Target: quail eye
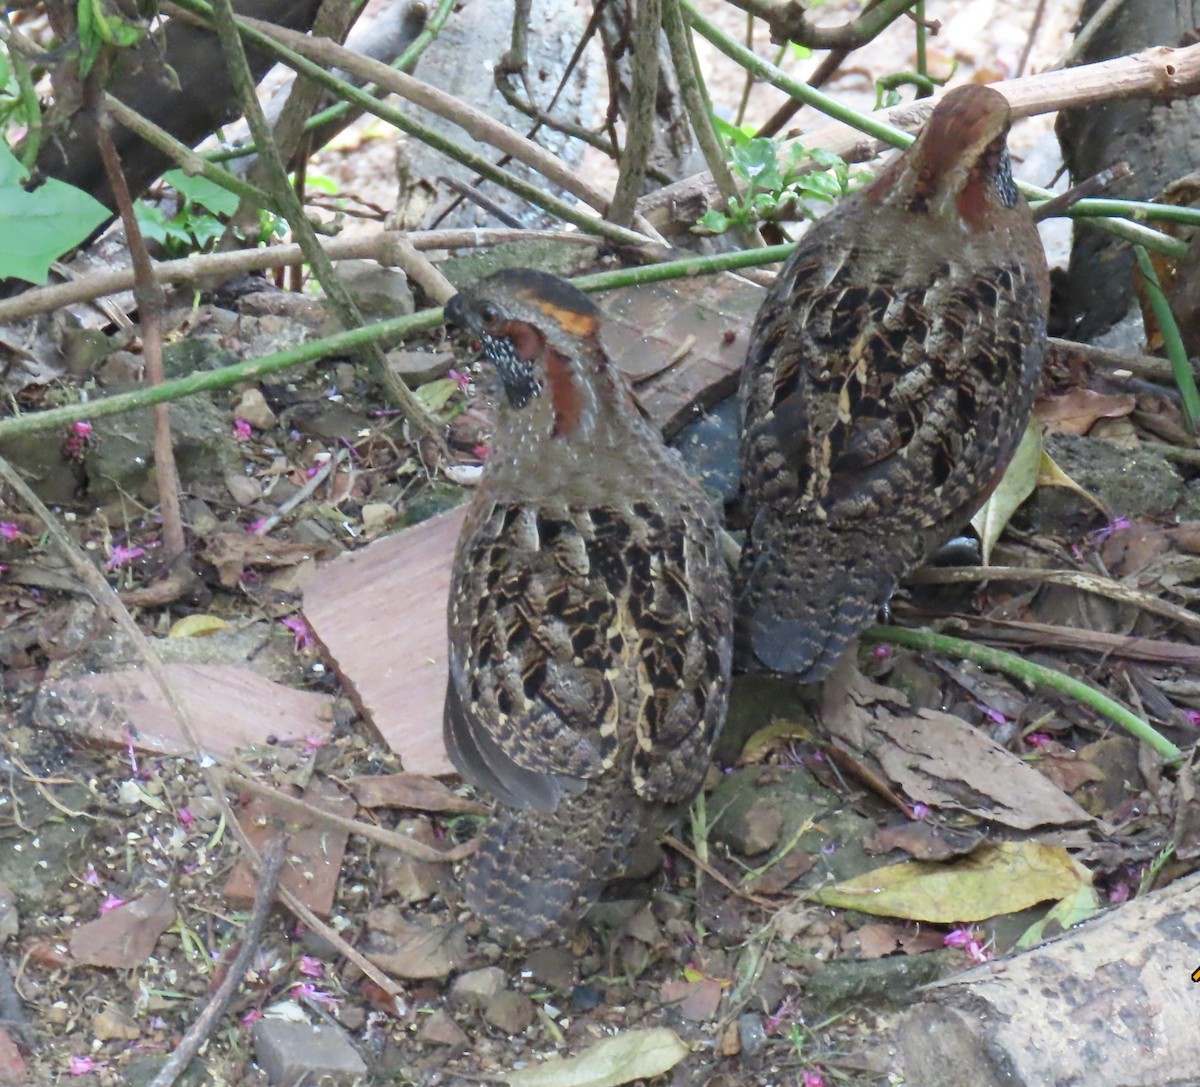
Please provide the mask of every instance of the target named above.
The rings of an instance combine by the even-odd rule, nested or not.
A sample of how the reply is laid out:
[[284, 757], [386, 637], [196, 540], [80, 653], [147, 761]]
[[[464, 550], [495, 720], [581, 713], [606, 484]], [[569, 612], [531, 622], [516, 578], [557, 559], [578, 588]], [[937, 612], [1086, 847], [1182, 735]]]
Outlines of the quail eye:
[[480, 318], [483, 325], [488, 328], [495, 326], [500, 320], [502, 315], [500, 309], [493, 302], [485, 301], [480, 304], [479, 311]]

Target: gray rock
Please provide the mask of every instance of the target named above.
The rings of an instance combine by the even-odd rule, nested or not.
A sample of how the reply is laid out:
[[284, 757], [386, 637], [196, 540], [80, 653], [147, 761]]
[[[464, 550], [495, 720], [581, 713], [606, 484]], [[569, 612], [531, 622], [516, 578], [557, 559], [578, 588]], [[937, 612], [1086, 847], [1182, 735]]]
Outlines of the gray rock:
[[452, 1047], [465, 1047], [471, 1041], [463, 1030], [445, 1010], [439, 1010], [423, 1019], [418, 1036], [424, 1041]]
[[507, 981], [507, 974], [501, 967], [492, 966], [465, 972], [454, 979], [449, 990], [449, 998], [452, 1003], [479, 1009], [487, 1005], [490, 1000], [504, 989]]
[[746, 1013], [739, 1016], [737, 1022], [737, 1029], [742, 1055], [754, 1057], [765, 1046], [767, 1039], [767, 1035], [760, 1017], [751, 1013]]
[[[1061, 469], [1076, 482], [1103, 503], [1114, 516], [1132, 518], [1161, 516], [1171, 513], [1184, 494], [1184, 481], [1173, 465], [1157, 454], [1143, 447], [1127, 450], [1103, 439], [1055, 433], [1046, 439], [1046, 449]], [[1078, 525], [1078, 518], [1095, 519], [1094, 508], [1072, 492], [1063, 488], [1043, 487], [1036, 492], [1036, 509], [1041, 531], [1053, 533], [1057, 530], [1069, 532]]]
[[577, 985], [579, 980], [579, 968], [576, 956], [566, 946], [554, 946], [539, 949], [531, 953], [523, 965], [523, 973], [527, 971], [534, 981], [540, 985], [560, 992], [569, 991]]
[[373, 261], [363, 260], [340, 261], [336, 269], [344, 285], [349, 291], [365, 320], [370, 321], [382, 320], [412, 314], [415, 308], [412, 292], [405, 274], [397, 269], [382, 266]]
[[1175, 508], [1176, 517], [1182, 522], [1187, 521], [1200, 520], [1200, 479], [1192, 479], [1186, 485], [1185, 493]]
[[713, 836], [744, 856], [754, 856], [772, 848], [779, 840], [784, 821], [782, 813], [769, 797], [759, 795], [748, 805], [728, 812], [717, 824]]
[[[151, 501], [157, 501], [152, 482], [154, 420], [152, 411], [138, 411], [96, 419], [86, 455], [87, 497], [92, 502], [103, 503], [122, 494], [137, 494]], [[198, 394], [170, 405], [171, 428], [176, 460], [181, 481], [185, 487], [200, 482], [221, 486], [225, 473], [240, 467], [240, 457], [227, 413], [218, 408], [210, 395]]]
[[272, 1087], [297, 1087], [301, 1084], [322, 1084], [331, 1087], [360, 1084], [365, 1081], [367, 1067], [345, 1033], [338, 1027], [326, 1024], [316, 1026], [273, 1019], [263, 1019], [254, 1024], [253, 1032], [257, 1061], [266, 1073]]
[[523, 994], [506, 989], [492, 997], [488, 1002], [484, 1010], [484, 1018], [487, 1023], [510, 1036], [522, 1034], [532, 1023], [537, 1010], [531, 999]]

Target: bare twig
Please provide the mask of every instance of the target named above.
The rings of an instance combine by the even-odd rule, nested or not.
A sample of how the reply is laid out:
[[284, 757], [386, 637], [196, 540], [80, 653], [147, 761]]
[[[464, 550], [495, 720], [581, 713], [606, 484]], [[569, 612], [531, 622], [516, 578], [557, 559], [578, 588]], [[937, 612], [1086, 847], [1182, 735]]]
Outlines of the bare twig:
[[[808, 80], [808, 85], [815, 88], [820, 88], [834, 75], [853, 50], [847, 47], [839, 47], [828, 52]], [[759, 129], [758, 135], [762, 137], [775, 136], [804, 105], [802, 101], [789, 97]], [[879, 5], [880, 0], [869, 0], [863, 10], [864, 15]]]
[[[400, 264], [399, 246], [401, 242], [421, 251], [500, 245], [515, 241], [553, 241], [574, 245], [599, 245], [605, 241], [600, 236], [571, 232], [504, 229], [455, 229], [407, 233], [385, 230], [353, 237], [325, 239], [323, 246], [331, 260], [372, 259], [389, 266]], [[204, 279], [219, 280], [254, 271], [298, 266], [307, 259], [298, 243], [227, 253], [199, 254], [154, 265], [153, 272], [157, 283], [188, 283]], [[132, 268], [83, 275], [67, 283], [29, 290], [14, 298], [0, 300], [0, 322], [15, 321], [131, 289], [135, 281]]]
[[664, 845], [683, 856], [732, 893], [761, 907], [774, 910], [778, 907], [776, 903], [740, 888], [676, 837], [671, 835], [663, 835], [661, 840]]
[[607, 217], [617, 225], [628, 226], [632, 222], [645, 178], [645, 165], [650, 153], [657, 116], [656, 106], [659, 82], [659, 44], [663, 13], [661, 0], [629, 0], [631, 17], [640, 31], [633, 36], [632, 77], [626, 121], [626, 140], [621, 152], [618, 179]]
[[436, 862], [456, 862], [472, 855], [479, 845], [475, 839], [447, 850], [438, 850], [413, 839], [358, 820], [342, 817], [274, 787], [265, 784], [255, 778], [245, 769], [237, 768], [218, 772], [221, 777], [239, 789], [268, 799], [274, 804], [302, 813], [318, 822], [322, 822], [421, 860]]
[[1037, 221], [1060, 216], [1081, 200], [1097, 196], [1115, 181], [1130, 176], [1131, 170], [1127, 163], [1121, 162], [1082, 181], [1036, 207], [1033, 214]]
[[1018, 77], [1024, 74], [1045, 14], [1046, 6], [1046, 0], [1038, 0], [1025, 44], [1015, 72]]
[[[87, 82], [88, 92], [99, 112], [96, 129], [98, 146], [110, 188], [122, 221], [135, 276], [134, 290], [139, 312], [146, 380], [153, 387], [164, 382], [162, 315], [164, 307], [163, 290], [153, 276], [152, 264], [135, 213], [132, 199], [112, 136], [111, 119], [105, 111], [99, 93], [100, 73], [97, 69]], [[171, 434], [169, 404], [163, 403], [154, 406], [154, 462], [167, 565], [174, 577], [186, 579], [186, 548], [179, 494], [180, 487]]]
[[816, 27], [808, 19], [805, 9], [811, 5], [810, 0], [730, 0], [734, 5], [764, 20], [770, 26], [772, 41], [782, 43], [790, 41], [815, 49], [853, 49], [870, 41], [899, 15], [909, 10], [916, 0], [883, 0], [876, 8], [865, 11], [852, 21], [837, 27]]
[[240, 947], [220, 984], [212, 994], [207, 1004], [180, 1041], [151, 1083], [149, 1087], [172, 1087], [209, 1037], [230, 1005], [252, 962], [259, 951], [259, 946], [278, 883], [284, 857], [285, 835], [278, 833], [268, 841], [263, 851], [261, 868], [258, 873], [254, 906], [241, 936]]
[[1009, 567], [973, 567], [951, 568], [926, 567], [912, 573], [904, 580], [917, 584], [955, 584], [988, 580], [1001, 581], [1032, 581], [1065, 586], [1105, 597], [1120, 603], [1128, 604], [1195, 630], [1200, 630], [1200, 614], [1146, 592], [1131, 588], [1109, 578], [1081, 571]]

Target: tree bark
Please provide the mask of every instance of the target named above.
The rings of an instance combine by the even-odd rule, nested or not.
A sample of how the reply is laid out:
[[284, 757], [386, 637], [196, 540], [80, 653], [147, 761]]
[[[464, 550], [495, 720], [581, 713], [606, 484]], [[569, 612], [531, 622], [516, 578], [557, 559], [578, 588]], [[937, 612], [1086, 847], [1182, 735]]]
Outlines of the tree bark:
[[[1165, 102], [1147, 98], [1116, 101], [1060, 113], [1057, 130], [1073, 184], [1124, 160], [1133, 168], [1130, 176], [1111, 185], [1105, 195], [1144, 201], [1155, 197], [1170, 183], [1200, 168], [1200, 99], [1194, 98]], [[1124, 317], [1133, 298], [1132, 274], [1133, 258], [1129, 244], [1086, 224], [1076, 224], [1067, 281], [1059, 313], [1062, 332], [1087, 341]], [[1088, 33], [1088, 24], [1103, 5], [1103, 0], [1086, 0], [1081, 20], [1088, 39], [1072, 58], [1072, 64], [1083, 64], [1130, 54], [1153, 45], [1179, 46], [1192, 43], [1195, 27], [1200, 26], [1200, 0], [1125, 0]]]

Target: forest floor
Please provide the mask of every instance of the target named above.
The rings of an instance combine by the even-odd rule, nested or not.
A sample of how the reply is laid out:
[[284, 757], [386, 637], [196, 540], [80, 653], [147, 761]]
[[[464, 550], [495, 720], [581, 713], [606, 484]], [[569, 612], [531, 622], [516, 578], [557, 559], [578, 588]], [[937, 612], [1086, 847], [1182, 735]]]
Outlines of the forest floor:
[[[433, 760], [415, 765], [364, 716], [362, 690], [391, 653], [421, 655], [408, 595], [423, 575], [405, 568], [380, 587], [372, 608], [397, 634], [357, 661], [325, 654], [311, 601], [334, 561], [463, 502], [485, 454], [492, 411], [463, 350], [439, 331], [393, 347], [392, 360], [446, 423], [453, 463], [436, 465], [346, 358], [172, 407], [195, 584], [189, 599], [136, 604], [163, 574], [148, 423], [118, 416], [3, 448], [121, 594], [195, 709], [200, 738], [223, 778], [168, 735], [151, 685], [111, 687], [107, 676], [145, 670], [136, 646], [114, 632], [37, 518], [5, 489], [0, 507], [0, 660], [4, 673], [0, 766], [0, 1083], [147, 1083], [229, 965], [254, 894], [213, 787], [224, 782], [243, 827], [262, 830], [275, 808], [254, 782], [302, 794], [307, 803], [390, 830], [422, 848], [395, 848], [317, 821], [292, 831], [288, 887], [396, 984], [390, 994], [314, 929], [279, 911], [270, 918], [247, 979], [200, 1060], [210, 1083], [259, 1083], [263, 1063], [352, 1069], [365, 1060], [377, 1082], [435, 1085], [499, 1080], [554, 1053], [585, 1054], [587, 1083], [615, 1083], [617, 1058], [664, 1062], [657, 1083], [679, 1085], [882, 1083], [898, 1074], [874, 1034], [922, 983], [1010, 951], [1055, 900], [1117, 903], [1183, 873], [1199, 846], [1182, 833], [1193, 798], [1159, 758], [1073, 699], [950, 656], [878, 642], [821, 689], [741, 680], [705, 796], [639, 874], [615, 886], [568, 942], [518, 955], [492, 942], [460, 904], [456, 873], [487, 808]], [[1038, 402], [1052, 459], [1083, 491], [1040, 485], [1007, 523], [990, 559], [1006, 576], [926, 574], [896, 599], [894, 621], [1015, 648], [1030, 661], [1081, 678], [1131, 708], [1181, 748], [1195, 745], [1200, 717], [1200, 620], [1189, 610], [1200, 584], [1200, 469], [1173, 393], [1124, 375], [1078, 369]], [[182, 373], [271, 352], [328, 330], [322, 302], [257, 281], [172, 304], [168, 366]], [[945, 26], [932, 58], [960, 72], [1015, 74], [1036, 3], [968, 0], [936, 6]], [[138, 368], [134, 335], [98, 325], [69, 337], [71, 371], [8, 374], [10, 395], [25, 411], [70, 399], [81, 382], [119, 389]], [[391, 149], [376, 128], [366, 125], [320, 157], [317, 169], [363, 205], [391, 203]], [[726, 487], [731, 423], [727, 404], [676, 436], [692, 465]], [[910, 66], [911, 31], [871, 46], [829, 89], [854, 100], [882, 74]], [[388, 316], [415, 302], [399, 275], [364, 270], [354, 290]], [[713, 287], [687, 282], [663, 288], [666, 307], [702, 315], [675, 342], [703, 336]], [[726, 276], [720, 311], [742, 344], [758, 288]], [[1053, 895], [1023, 895], [993, 847], [1003, 844], [1028, 865], [1047, 863]], [[938, 860], [952, 877], [971, 855], [971, 883], [943, 882], [937, 903], [907, 860]], [[1028, 66], [1045, 66], [1064, 46], [1069, 20], [1056, 9], [1038, 38]], [[601, 298], [630, 336], [655, 333], [629, 293]], [[291, 1041], [289, 1020], [336, 1022], [312, 1053]], [[887, 886], [870, 911], [843, 908], [858, 879]], [[632, 1056], [593, 1046], [611, 1036], [633, 1038]], [[668, 372], [638, 390], [666, 405]], [[1044, 122], [1014, 140], [1032, 153], [1048, 131]], [[756, 89], [747, 117], [764, 117], [775, 105]], [[671, 1055], [655, 1028], [669, 1028], [688, 1053]], [[737, 101], [741, 85], [713, 77], [724, 101]], [[114, 710], [140, 699], [135, 731]], [[437, 737], [437, 719], [411, 724]]]

